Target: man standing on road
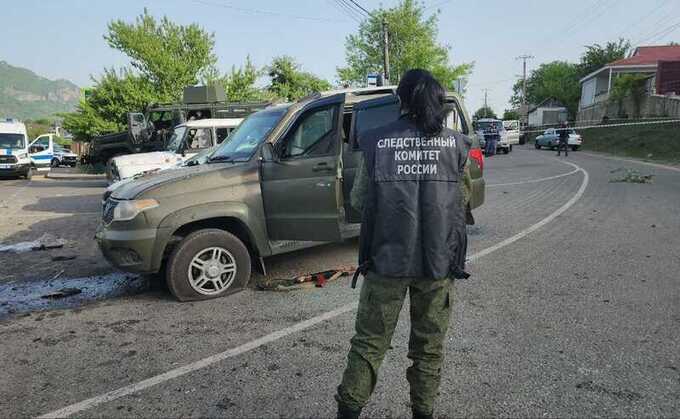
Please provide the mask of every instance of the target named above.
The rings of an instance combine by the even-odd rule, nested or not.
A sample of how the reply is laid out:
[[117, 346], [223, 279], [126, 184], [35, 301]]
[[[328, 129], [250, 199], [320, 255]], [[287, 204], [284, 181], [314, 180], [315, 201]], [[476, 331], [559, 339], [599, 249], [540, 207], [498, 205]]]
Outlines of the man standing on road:
[[413, 416], [417, 418], [432, 418], [435, 399], [440, 383], [444, 339], [448, 328], [452, 299], [451, 279], [470, 276], [464, 271], [467, 245], [464, 201], [461, 187], [470, 141], [467, 137], [444, 127], [445, 111], [445, 91], [429, 72], [422, 70], [410, 70], [403, 77], [397, 90], [403, 115], [396, 121], [365, 133], [358, 139], [364, 156], [352, 191], [352, 205], [363, 213], [358, 271], [364, 275], [355, 327], [356, 333], [352, 339], [346, 368], [336, 396], [339, 418], [358, 418], [374, 389], [380, 365], [389, 347], [405, 297], [409, 293], [411, 326], [408, 356], [413, 362], [406, 373], [410, 388]]
[[568, 144], [569, 134], [568, 123], [565, 121], [563, 121], [559, 130], [559, 138], [558, 143], [557, 156], [560, 156], [560, 153], [563, 147], [564, 149], [565, 157], [568, 156]]

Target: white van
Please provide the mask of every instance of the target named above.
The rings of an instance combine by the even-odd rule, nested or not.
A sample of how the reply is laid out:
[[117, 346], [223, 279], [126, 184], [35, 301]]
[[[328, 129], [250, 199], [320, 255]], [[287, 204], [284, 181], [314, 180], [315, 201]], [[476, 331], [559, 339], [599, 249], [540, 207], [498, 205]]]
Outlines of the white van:
[[0, 176], [22, 176], [27, 179], [31, 179], [33, 172], [33, 167], [28, 150], [28, 140], [26, 127], [23, 123], [13, 119], [0, 120]]
[[513, 145], [520, 145], [520, 120], [504, 120], [503, 123], [504, 130], [503, 141], [509, 145], [511, 150]]
[[75, 167], [78, 156], [65, 148], [56, 142], [56, 134], [42, 134], [35, 139], [29, 146], [29, 151], [32, 163], [39, 170], [49, 170], [50, 167], [57, 167], [64, 165]]
[[185, 122], [175, 127], [172, 135], [168, 141], [165, 151], [142, 153], [125, 155], [112, 158], [107, 166], [107, 178], [111, 184], [132, 177], [141, 173], [164, 169], [175, 166], [179, 163], [187, 160], [204, 150], [211, 148], [225, 140], [238, 125], [242, 122], [243, 118], [223, 118], [219, 119], [204, 119]]

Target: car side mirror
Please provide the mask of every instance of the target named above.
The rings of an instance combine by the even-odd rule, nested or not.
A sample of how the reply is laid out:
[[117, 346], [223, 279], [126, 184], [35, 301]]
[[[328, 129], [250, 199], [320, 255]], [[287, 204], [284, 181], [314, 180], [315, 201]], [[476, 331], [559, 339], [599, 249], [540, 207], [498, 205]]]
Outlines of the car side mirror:
[[263, 161], [274, 161], [274, 162], [278, 161], [278, 159], [274, 150], [274, 147], [272, 143], [266, 142], [262, 145], [261, 152], [261, 157]]

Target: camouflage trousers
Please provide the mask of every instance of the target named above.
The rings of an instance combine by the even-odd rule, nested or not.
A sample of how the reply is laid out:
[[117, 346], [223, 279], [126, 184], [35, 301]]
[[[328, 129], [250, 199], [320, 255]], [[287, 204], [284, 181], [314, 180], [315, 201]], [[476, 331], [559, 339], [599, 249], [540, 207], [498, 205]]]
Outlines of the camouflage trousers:
[[410, 388], [412, 407], [414, 411], [423, 414], [432, 414], [434, 403], [440, 383], [443, 354], [443, 345], [448, 327], [452, 302], [452, 292], [451, 281], [447, 279], [435, 280], [416, 278], [385, 278], [369, 272], [362, 285], [355, 327], [356, 333], [352, 339], [347, 364], [336, 398], [340, 405], [353, 410], [361, 410], [367, 402], [375, 387], [379, 369], [392, 338], [407, 291], [410, 298], [410, 314], [411, 324], [408, 357], [412, 362], [406, 373]]

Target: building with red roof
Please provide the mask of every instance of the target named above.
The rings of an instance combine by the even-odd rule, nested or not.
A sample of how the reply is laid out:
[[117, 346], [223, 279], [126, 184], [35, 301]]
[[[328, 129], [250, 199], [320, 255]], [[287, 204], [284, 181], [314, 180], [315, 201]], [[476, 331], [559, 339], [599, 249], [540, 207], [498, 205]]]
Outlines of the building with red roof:
[[650, 76], [647, 82], [647, 90], [650, 94], [675, 95], [680, 94], [680, 45], [667, 45], [665, 46], [645, 46], [637, 47], [631, 56], [612, 62], [601, 68], [589, 74], [580, 80], [581, 86], [581, 97], [579, 109], [583, 109], [604, 101], [608, 99], [614, 81], [617, 76], [628, 73], [639, 74]]

